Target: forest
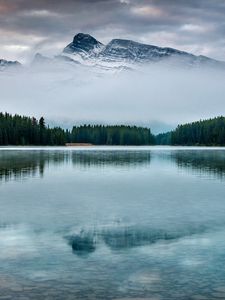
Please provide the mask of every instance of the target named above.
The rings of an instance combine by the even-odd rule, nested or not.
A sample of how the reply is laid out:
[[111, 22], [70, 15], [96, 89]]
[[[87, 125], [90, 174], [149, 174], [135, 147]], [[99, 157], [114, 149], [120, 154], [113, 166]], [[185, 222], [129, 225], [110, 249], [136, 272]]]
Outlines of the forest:
[[117, 126], [113, 126], [91, 125], [84, 125], [77, 127], [73, 127], [71, 134], [71, 141], [77, 143], [89, 143], [99, 145], [154, 145], [155, 141], [154, 137], [151, 133], [150, 129], [141, 127], [131, 126], [123, 126], [125, 125]]
[[11, 115], [7, 113], [0, 113], [0, 145], [64, 145], [66, 142], [66, 132], [62, 129], [58, 127], [53, 128], [49, 128], [49, 127], [45, 125], [45, 121], [42, 116], [39, 121], [34, 117], [32, 118], [23, 116], [15, 115]]
[[192, 146], [225, 146], [225, 117], [219, 115], [219, 117], [203, 120], [198, 121], [181, 125], [178, 125], [176, 129], [172, 131], [156, 135], [155, 138], [155, 142], [157, 145]]
[[190, 146], [194, 145], [199, 146], [225, 146], [225, 117], [222, 116], [211, 119], [194, 122], [182, 125], [178, 125], [176, 129], [172, 131], [154, 136], [149, 128], [124, 125], [87, 125], [75, 126], [70, 130], [66, 130], [59, 127], [55, 127], [51, 128], [46, 125], [43, 116], [38, 121], [36, 118], [17, 115], [13, 115], [6, 113], [0, 113], [0, 146], [15, 145], [27, 145], [60, 146], [69, 143], [86, 143], [96, 145], [177, 145]]
[[65, 130], [59, 127], [50, 128], [49, 126], [46, 126], [44, 118], [42, 116], [38, 121], [36, 118], [16, 115], [11, 115], [7, 113], [0, 113], [0, 146], [13, 145], [50, 145], [48, 146], [64, 145], [67, 143], [89, 143], [95, 145], [153, 145], [155, 142], [154, 137], [151, 133], [150, 129], [141, 127], [131, 126], [113, 126], [91, 125], [74, 126], [72, 130]]
[[190, 124], [179, 125], [175, 130], [170, 133], [170, 141], [169, 141], [171, 145], [185, 145], [189, 146], [193, 145], [200, 146], [225, 146], [225, 117], [222, 116], [206, 120], [201, 120], [196, 122], [188, 123]]

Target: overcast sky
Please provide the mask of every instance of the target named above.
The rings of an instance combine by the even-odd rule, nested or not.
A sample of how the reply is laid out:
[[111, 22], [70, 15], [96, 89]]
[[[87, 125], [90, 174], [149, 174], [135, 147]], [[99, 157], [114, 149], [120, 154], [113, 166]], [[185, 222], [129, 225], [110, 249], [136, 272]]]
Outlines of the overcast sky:
[[90, 33], [105, 44], [113, 38], [127, 38], [146, 43], [162, 46], [168, 46], [219, 59], [225, 60], [225, 0], [219, 0], [62, 0], [0, 0], [0, 58], [24, 61], [29, 61], [37, 51], [47, 55], [54, 55], [59, 53], [72, 39], [75, 34], [79, 32]]

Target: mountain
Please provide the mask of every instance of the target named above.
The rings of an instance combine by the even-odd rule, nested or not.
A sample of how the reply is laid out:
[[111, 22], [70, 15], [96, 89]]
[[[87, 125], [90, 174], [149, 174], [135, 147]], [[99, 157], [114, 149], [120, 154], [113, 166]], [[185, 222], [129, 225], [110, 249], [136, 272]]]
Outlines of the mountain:
[[52, 59], [42, 55], [43, 54], [37, 53], [36, 53], [33, 59], [32, 63], [36, 65], [36, 64], [38, 65], [44, 63], [48, 63], [52, 61]]
[[90, 54], [88, 55], [93, 55], [99, 52], [104, 46], [104, 45], [88, 34], [86, 34], [80, 33], [74, 36], [73, 42], [66, 46], [63, 51], [65, 53], [78, 53], [81, 55], [85, 55]]
[[130, 68], [132, 69], [138, 66], [145, 65], [145, 66], [151, 63], [164, 63], [171, 65], [185, 67], [208, 67], [225, 68], [225, 62], [221, 62], [201, 55], [197, 56], [187, 52], [167, 47], [161, 47], [139, 43], [131, 40], [119, 39], [114, 39], [105, 45], [98, 41], [93, 37], [88, 34], [80, 33], [76, 35], [71, 43], [65, 47], [61, 56], [67, 57], [81, 64], [98, 67], [106, 69], [118, 69]]
[[[83, 67], [84, 72], [88, 71], [96, 73], [105, 73], [106, 71], [115, 72], [123, 70], [135, 70], [143, 66], [147, 68], [153, 64], [162, 64], [171, 67], [179, 67], [183, 69], [192, 68], [211, 68], [225, 70], [225, 62], [215, 60], [202, 55], [197, 56], [187, 52], [167, 47], [160, 47], [153, 45], [139, 43], [131, 40], [121, 39], [114, 39], [105, 45], [90, 35], [82, 33], [78, 33], [68, 45], [63, 49], [62, 53], [52, 58], [46, 57], [38, 53], [35, 56], [30, 67], [33, 68], [52, 70], [52, 67], [55, 71], [59, 72], [61, 68], [75, 70], [81, 70], [76, 67]], [[13, 66], [22, 66], [18, 61], [7, 61], [0, 58], [0, 72]]]
[[0, 59], [0, 71], [3, 71], [7, 69], [18, 67], [23, 66], [17, 61], [8, 61], [4, 59]]

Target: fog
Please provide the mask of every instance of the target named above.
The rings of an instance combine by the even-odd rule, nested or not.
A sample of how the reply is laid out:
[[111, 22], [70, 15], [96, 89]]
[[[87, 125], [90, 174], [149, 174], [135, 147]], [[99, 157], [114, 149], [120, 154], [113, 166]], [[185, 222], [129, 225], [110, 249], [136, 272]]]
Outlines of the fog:
[[105, 72], [88, 67], [82, 67], [74, 65], [50, 65], [46, 68], [25, 68], [15, 71], [0, 72], [0, 86], [1, 94], [0, 103], [2, 112], [16, 113], [36, 117], [44, 116], [49, 125], [58, 125], [68, 128], [75, 124], [91, 123], [112, 124], [132, 124], [150, 126], [154, 133], [170, 130], [178, 124], [225, 114], [224, 96], [225, 92], [225, 72], [208, 70], [173, 69], [168, 66], [150, 65], [143, 69], [139, 69], [135, 71]]

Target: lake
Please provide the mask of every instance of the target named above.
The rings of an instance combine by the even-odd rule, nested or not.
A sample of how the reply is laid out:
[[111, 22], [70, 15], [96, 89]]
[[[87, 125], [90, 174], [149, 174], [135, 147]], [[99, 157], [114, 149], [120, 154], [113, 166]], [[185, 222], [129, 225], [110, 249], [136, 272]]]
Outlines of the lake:
[[138, 147], [16, 148], [0, 148], [0, 299], [130, 299], [171, 300], [182, 299], [225, 299], [225, 148], [163, 147]]

